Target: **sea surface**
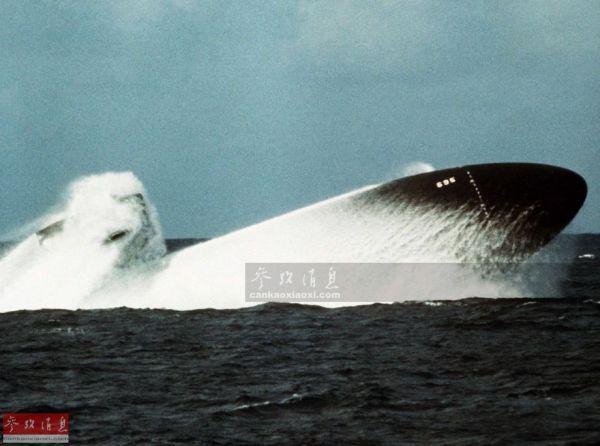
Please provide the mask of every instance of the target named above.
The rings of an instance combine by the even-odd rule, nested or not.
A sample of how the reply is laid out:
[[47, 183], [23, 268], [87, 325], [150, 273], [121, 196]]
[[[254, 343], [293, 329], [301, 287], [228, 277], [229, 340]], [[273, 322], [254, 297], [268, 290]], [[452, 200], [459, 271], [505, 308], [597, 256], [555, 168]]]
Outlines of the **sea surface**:
[[[600, 235], [573, 235], [560, 237], [543, 255], [560, 251], [568, 272], [557, 295], [543, 298], [482, 299], [475, 297], [456, 301], [412, 302], [331, 309], [297, 304], [266, 304], [239, 310], [199, 310], [186, 312], [121, 308], [83, 311], [47, 310], [0, 313], [0, 412], [69, 412], [71, 416], [71, 445], [160, 445], [183, 444], [216, 445], [321, 445], [475, 444], [600, 445]], [[170, 249], [177, 249], [192, 241], [169, 241]]]

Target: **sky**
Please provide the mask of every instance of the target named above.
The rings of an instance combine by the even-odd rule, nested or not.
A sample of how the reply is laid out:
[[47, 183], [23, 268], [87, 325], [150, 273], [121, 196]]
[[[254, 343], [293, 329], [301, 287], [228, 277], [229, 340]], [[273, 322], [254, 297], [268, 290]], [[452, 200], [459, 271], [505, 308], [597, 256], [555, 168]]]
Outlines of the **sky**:
[[189, 1], [185, 0], [65, 1], [0, 1], [0, 234], [6, 234], [40, 215], [57, 202], [69, 183], [81, 176], [109, 171], [132, 171], [142, 180], [159, 212], [166, 237], [212, 237], [365, 185], [400, 177], [410, 163], [421, 162], [441, 168], [478, 163], [516, 161], [547, 163], [574, 169], [586, 178], [589, 188], [588, 200], [568, 231], [600, 233], [600, 1], [347, 1]]

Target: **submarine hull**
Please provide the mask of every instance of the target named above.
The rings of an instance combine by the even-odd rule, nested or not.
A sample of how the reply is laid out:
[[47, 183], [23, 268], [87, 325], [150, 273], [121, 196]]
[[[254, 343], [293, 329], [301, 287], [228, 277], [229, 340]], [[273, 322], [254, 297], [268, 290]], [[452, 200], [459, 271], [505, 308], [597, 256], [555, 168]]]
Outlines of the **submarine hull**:
[[417, 208], [430, 208], [441, 214], [454, 212], [470, 216], [470, 225], [474, 225], [490, 239], [485, 253], [478, 250], [483, 255], [497, 259], [519, 260], [532, 254], [549, 242], [570, 223], [584, 203], [587, 193], [586, 181], [579, 175], [567, 169], [548, 165], [524, 163], [499, 163], [472, 165], [430, 172], [396, 180], [379, 186], [356, 197], [365, 206], [381, 205], [392, 206], [396, 203]]
[[[400, 277], [390, 276], [381, 284], [371, 276], [348, 276], [343, 282], [368, 302], [379, 301], [373, 286], [384, 286], [397, 291], [393, 300], [411, 299], [458, 298], [476, 295], [498, 297], [503, 294], [494, 287], [472, 288], [456, 285], [466, 277], [472, 285], [494, 274], [498, 267], [511, 269], [513, 264], [526, 258], [547, 243], [571, 221], [583, 203], [587, 190], [585, 182], [579, 175], [562, 168], [532, 164], [484, 164], [447, 169], [408, 177], [350, 192], [181, 250], [168, 257], [168, 267], [156, 277], [151, 292], [157, 297], [174, 294], [182, 296], [179, 309], [205, 308], [234, 308], [256, 304], [245, 299], [246, 264], [260, 264], [269, 269], [268, 264], [299, 264], [306, 269], [317, 263], [404, 264], [412, 273]], [[324, 302], [320, 304], [333, 307], [362, 303], [353, 300]], [[279, 275], [272, 275], [271, 280], [279, 281]]]

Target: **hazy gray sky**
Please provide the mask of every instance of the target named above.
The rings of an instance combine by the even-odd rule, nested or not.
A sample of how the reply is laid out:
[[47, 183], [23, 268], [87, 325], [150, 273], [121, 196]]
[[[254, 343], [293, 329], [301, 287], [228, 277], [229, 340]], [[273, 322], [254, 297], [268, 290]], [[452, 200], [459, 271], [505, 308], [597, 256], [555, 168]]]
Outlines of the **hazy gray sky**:
[[587, 179], [590, 189], [587, 203], [570, 230], [600, 232], [600, 2], [596, 1], [332, 1], [86, 1], [5, 1], [0, 2], [0, 218], [0, 234], [31, 220], [57, 201], [59, 194], [74, 178], [95, 172], [131, 170], [144, 182], [159, 211], [166, 236], [213, 236], [357, 187], [399, 176], [405, 164], [422, 160], [439, 168], [481, 162], [520, 161], [548, 163], [575, 169]]

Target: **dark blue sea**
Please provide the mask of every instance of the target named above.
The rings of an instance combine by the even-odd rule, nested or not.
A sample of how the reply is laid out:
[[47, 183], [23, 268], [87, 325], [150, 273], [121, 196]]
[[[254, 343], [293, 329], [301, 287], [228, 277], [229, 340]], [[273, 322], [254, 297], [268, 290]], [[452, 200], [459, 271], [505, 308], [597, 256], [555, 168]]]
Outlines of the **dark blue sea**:
[[[415, 302], [330, 309], [310, 305], [266, 304], [239, 310], [170, 311], [121, 308], [83, 311], [47, 310], [0, 313], [0, 412], [69, 412], [71, 417], [71, 444], [78, 445], [425, 445], [496, 445], [519, 444], [554, 445], [600, 445], [600, 235], [562, 235], [542, 256], [554, 252], [571, 253], [563, 258], [567, 271], [557, 294], [539, 298], [480, 299], [476, 297], [455, 301]], [[171, 251], [190, 241], [169, 241]]]

